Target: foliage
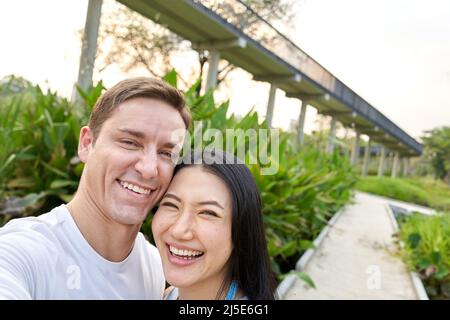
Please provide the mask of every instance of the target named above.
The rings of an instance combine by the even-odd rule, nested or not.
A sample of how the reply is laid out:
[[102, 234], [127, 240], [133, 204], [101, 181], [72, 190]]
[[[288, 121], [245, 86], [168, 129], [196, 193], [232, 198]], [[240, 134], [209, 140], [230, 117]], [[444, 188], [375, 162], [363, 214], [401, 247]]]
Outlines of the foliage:
[[[91, 92], [81, 92], [86, 104], [80, 113], [66, 100], [49, 91], [45, 93], [37, 86], [26, 85], [20, 94], [12, 94], [0, 101], [1, 136], [4, 142], [0, 147], [0, 160], [2, 173], [0, 177], [0, 217], [5, 220], [11, 217], [42, 213], [63, 202], [69, 201], [76, 189], [83, 167], [76, 155], [78, 137], [81, 126], [87, 123], [89, 111], [103, 89], [101, 82]], [[257, 148], [250, 149], [249, 140], [242, 139], [232, 146], [230, 151], [239, 155], [240, 147], [245, 147], [247, 151], [243, 157], [254, 175], [261, 193], [269, 252], [275, 272], [280, 275], [291, 270], [302, 253], [312, 246], [312, 242], [332, 215], [351, 198], [350, 189], [355, 181], [355, 176], [346, 158], [336, 153], [327, 156], [313, 144], [298, 149], [290, 134], [281, 132], [278, 153], [268, 153], [268, 162], [261, 162], [260, 153], [277, 145], [271, 139], [258, 137]], [[227, 129], [255, 130], [267, 129], [265, 122], [259, 124], [257, 113], [252, 111], [241, 118], [228, 114], [228, 102], [217, 106], [211, 90], [200, 96], [197, 89], [201, 82], [198, 81], [185, 92], [186, 99], [192, 111], [194, 120], [201, 121], [203, 129], [214, 128], [226, 135]], [[269, 161], [278, 165], [278, 170], [272, 175], [261, 175], [262, 170]], [[151, 214], [142, 226], [142, 231], [151, 239]], [[176, 85], [176, 72], [171, 72], [165, 77], [166, 81]], [[193, 144], [195, 135], [193, 126], [189, 143]], [[228, 143], [224, 140], [224, 149]], [[257, 162], [251, 162], [256, 156]]]
[[450, 214], [442, 214], [434, 216], [425, 216], [420, 214], [416, 214], [406, 219], [400, 226], [400, 238], [405, 245], [402, 252], [403, 258], [411, 269], [417, 272], [424, 282], [427, 293], [432, 299], [450, 299]]
[[450, 212], [450, 187], [444, 182], [426, 177], [411, 177], [403, 178], [377, 177], [370, 176], [366, 177], [361, 177], [354, 188], [359, 190], [384, 196], [395, 199], [426, 206], [439, 210]]
[[39, 86], [34, 86], [17, 78], [11, 77], [10, 81], [2, 81], [0, 88], [2, 95], [0, 101], [0, 137], [3, 142], [0, 146], [0, 214], [4, 216], [5, 221], [11, 217], [40, 213], [64, 201], [69, 201], [77, 188], [83, 165], [78, 159], [76, 154], [80, 129], [82, 125], [87, 123], [88, 116], [93, 100], [97, 99], [103, 87], [101, 83], [88, 93], [81, 92], [86, 99], [87, 105], [76, 110], [66, 99], [60, 98], [54, 91], [43, 92]]
[[430, 131], [426, 131], [426, 135], [422, 137], [424, 143], [425, 151], [425, 156], [430, 162], [434, 170], [435, 175], [437, 178], [445, 180], [446, 182], [450, 184], [450, 127], [442, 127], [440, 128], [436, 128]]

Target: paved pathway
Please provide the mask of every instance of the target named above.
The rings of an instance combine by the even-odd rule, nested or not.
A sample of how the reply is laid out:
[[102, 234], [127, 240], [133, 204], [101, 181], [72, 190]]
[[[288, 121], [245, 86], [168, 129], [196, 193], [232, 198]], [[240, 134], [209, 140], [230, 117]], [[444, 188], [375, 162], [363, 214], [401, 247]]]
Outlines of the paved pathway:
[[[387, 209], [388, 199], [357, 192], [353, 203], [345, 208], [325, 237], [303, 270], [312, 278], [316, 285], [316, 289], [311, 289], [301, 280], [297, 279], [286, 293], [283, 299], [418, 299], [419, 297], [414, 288], [412, 279], [409, 272], [403, 262], [389, 253], [396, 250], [397, 245], [393, 236], [396, 227], [391, 215]], [[401, 205], [397, 201], [395, 205]]]

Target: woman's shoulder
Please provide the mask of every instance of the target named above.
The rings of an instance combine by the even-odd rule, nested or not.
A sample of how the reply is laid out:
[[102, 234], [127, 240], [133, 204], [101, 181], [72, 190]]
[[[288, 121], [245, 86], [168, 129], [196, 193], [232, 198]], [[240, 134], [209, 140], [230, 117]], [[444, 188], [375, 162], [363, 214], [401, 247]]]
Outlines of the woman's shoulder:
[[167, 288], [166, 287], [163, 298], [165, 300], [177, 300], [178, 298], [178, 288], [171, 286]]

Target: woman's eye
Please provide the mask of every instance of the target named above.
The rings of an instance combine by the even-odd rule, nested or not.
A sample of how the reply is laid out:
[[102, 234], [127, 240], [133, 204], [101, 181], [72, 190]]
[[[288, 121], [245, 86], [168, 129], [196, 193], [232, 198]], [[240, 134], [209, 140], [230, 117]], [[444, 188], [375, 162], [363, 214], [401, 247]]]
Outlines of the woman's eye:
[[159, 206], [163, 206], [171, 208], [178, 209], [178, 208], [175, 204], [168, 202], [164, 202]]
[[199, 213], [212, 216], [219, 217], [219, 216], [216, 212], [209, 210], [204, 210]]

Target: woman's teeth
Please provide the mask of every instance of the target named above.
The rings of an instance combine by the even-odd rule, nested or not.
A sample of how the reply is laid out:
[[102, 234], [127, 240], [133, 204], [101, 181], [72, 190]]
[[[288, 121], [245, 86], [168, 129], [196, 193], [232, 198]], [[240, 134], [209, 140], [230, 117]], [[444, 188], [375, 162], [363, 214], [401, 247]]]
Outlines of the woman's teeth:
[[200, 256], [204, 253], [200, 251], [190, 250], [177, 249], [177, 248], [173, 246], [169, 246], [169, 249], [172, 254], [183, 258], [184, 259], [192, 259]]

